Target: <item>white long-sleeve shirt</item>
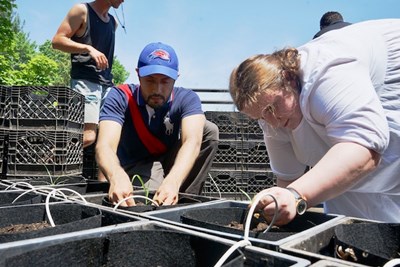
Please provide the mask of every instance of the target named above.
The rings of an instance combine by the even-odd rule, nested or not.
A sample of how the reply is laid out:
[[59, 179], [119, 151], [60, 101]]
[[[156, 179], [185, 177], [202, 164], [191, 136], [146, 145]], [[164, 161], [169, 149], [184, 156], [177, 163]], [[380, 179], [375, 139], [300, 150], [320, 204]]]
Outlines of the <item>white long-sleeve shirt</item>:
[[376, 151], [383, 156], [377, 169], [363, 179], [347, 192], [336, 198], [326, 202], [326, 211], [346, 215], [393, 222], [400, 222], [400, 19], [387, 19], [359, 23], [337, 30], [329, 32], [313, 40], [298, 48], [301, 58], [301, 85], [300, 104], [303, 115], [303, 119], [299, 126], [293, 130], [271, 128], [264, 121], [260, 120], [260, 125], [263, 129], [272, 169], [280, 179], [291, 181], [301, 176], [306, 166], [314, 166], [334, 144], [342, 142], [354, 142]]

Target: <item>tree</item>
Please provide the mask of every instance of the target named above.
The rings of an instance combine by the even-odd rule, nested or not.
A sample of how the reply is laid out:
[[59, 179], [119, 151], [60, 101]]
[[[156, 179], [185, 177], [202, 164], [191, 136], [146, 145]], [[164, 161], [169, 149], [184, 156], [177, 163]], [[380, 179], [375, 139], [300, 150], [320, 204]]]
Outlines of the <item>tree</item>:
[[40, 53], [41, 53], [46, 56], [50, 59], [54, 60], [57, 64], [57, 72], [55, 77], [54, 80], [55, 85], [59, 85], [68, 86], [70, 85], [70, 70], [71, 66], [70, 59], [70, 54], [62, 52], [63, 51], [57, 50], [52, 48], [52, 45], [50, 40], [46, 40], [39, 48]]
[[12, 22], [12, 13], [14, 6], [15, 8], [14, 0], [0, 0], [0, 56], [4, 51], [4, 49], [8, 47], [13, 39]]
[[123, 83], [126, 81], [130, 74], [124, 67], [117, 58], [116, 55], [114, 58], [113, 65], [112, 69], [113, 79], [114, 84], [118, 85]]
[[24, 21], [22, 24], [18, 15], [16, 15], [13, 19], [12, 24], [14, 33], [15, 47], [13, 47], [13, 48], [17, 54], [18, 58], [14, 60], [16, 60], [16, 64], [24, 64], [28, 62], [36, 53], [37, 46], [35, 42], [30, 40], [29, 35], [29, 33], [25, 33], [23, 30], [24, 25]]
[[53, 60], [42, 54], [36, 54], [29, 60], [27, 64], [21, 64], [21, 70], [17, 73], [18, 80], [16, 81], [18, 85], [39, 86], [52, 85], [56, 85], [57, 76], [58, 68], [57, 63]]
[[9, 28], [12, 33], [9, 37], [7, 41], [7, 46], [2, 48], [2, 53], [0, 53], [0, 84], [13, 85], [21, 85], [21, 77], [23, 77], [20, 72], [24, 66], [24, 64], [27, 64], [36, 53], [36, 46], [35, 42], [30, 41], [29, 35], [23, 32], [23, 26], [21, 23], [18, 15], [14, 15], [11, 19], [11, 27]]

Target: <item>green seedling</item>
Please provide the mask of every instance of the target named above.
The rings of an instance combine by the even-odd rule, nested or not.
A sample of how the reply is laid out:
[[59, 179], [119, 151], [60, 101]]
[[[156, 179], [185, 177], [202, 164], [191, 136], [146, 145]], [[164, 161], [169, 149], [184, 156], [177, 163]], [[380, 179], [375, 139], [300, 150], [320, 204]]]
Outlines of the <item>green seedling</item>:
[[245, 195], [250, 202], [251, 202], [252, 199], [248, 193], [243, 190], [244, 189], [239, 188], [239, 189], [241, 192], [241, 193]]
[[[136, 178], [137, 179], [138, 179], [141, 185], [141, 186], [145, 193], [145, 197], [148, 198], [149, 196], [149, 191], [150, 191], [148, 187], [147, 187], [143, 181], [143, 180], [139, 175], [135, 174], [131, 179], [131, 183], [133, 186], [133, 184]], [[145, 203], [146, 205], [148, 204], [148, 200], [146, 199]]]
[[45, 168], [47, 173], [48, 173], [50, 181], [49, 184], [52, 185], [56, 185], [65, 183], [65, 181], [61, 181], [61, 177], [59, 176], [55, 178], [52, 176], [50, 172], [46, 166], [47, 165], [43, 165]]

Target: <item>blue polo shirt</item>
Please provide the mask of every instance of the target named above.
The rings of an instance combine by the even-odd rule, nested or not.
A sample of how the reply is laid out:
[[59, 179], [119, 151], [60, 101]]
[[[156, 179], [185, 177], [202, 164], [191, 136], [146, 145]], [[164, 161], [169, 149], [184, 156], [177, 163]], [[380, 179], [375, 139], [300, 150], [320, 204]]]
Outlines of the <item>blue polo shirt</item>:
[[[191, 90], [180, 87], [174, 87], [172, 92], [167, 102], [161, 107], [153, 110], [155, 112], [150, 118], [147, 106], [141, 94], [139, 85], [130, 84], [129, 87], [132, 91], [134, 100], [137, 101], [140, 112], [150, 132], [166, 145], [169, 150], [178, 140], [181, 126], [181, 120], [189, 115], [202, 114], [201, 102], [197, 94]], [[120, 142], [118, 146], [117, 155], [123, 167], [129, 165], [134, 164], [140, 161], [149, 159], [153, 157], [148, 151], [139, 138], [133, 123], [128, 105], [128, 101], [124, 92], [114, 86], [107, 95], [104, 101], [100, 114], [99, 121], [110, 120], [119, 123], [122, 127]]]

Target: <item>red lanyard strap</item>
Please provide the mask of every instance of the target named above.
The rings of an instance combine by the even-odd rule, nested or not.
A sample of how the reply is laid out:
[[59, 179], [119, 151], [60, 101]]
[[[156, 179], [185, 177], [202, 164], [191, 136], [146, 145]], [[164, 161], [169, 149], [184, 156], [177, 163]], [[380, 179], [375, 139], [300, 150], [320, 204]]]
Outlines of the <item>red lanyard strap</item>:
[[137, 104], [133, 97], [131, 90], [127, 84], [122, 84], [117, 87], [122, 90], [125, 94], [128, 100], [128, 106], [130, 110], [131, 115], [133, 124], [140, 139], [149, 152], [151, 154], [156, 156], [166, 153], [167, 149], [166, 145], [163, 143], [149, 131], [140, 112]]

